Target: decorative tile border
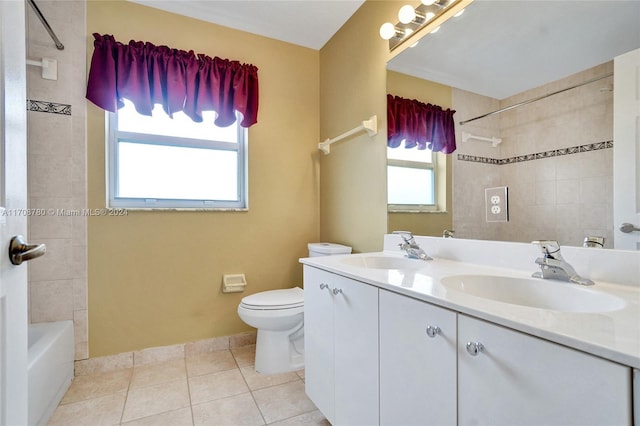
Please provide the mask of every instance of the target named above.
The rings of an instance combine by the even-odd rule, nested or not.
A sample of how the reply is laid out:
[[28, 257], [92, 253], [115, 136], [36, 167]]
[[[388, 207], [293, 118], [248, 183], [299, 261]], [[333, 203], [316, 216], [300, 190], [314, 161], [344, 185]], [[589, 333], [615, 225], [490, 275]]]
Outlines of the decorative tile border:
[[33, 100], [27, 99], [27, 110], [30, 111], [50, 113], [66, 115], [71, 115], [71, 105], [45, 101]]
[[595, 143], [541, 152], [500, 159], [462, 154], [457, 155], [457, 160], [464, 161], [482, 163], [496, 165], [503, 165], [548, 158], [586, 152], [604, 149], [613, 148], [613, 140], [608, 141], [598, 142]]

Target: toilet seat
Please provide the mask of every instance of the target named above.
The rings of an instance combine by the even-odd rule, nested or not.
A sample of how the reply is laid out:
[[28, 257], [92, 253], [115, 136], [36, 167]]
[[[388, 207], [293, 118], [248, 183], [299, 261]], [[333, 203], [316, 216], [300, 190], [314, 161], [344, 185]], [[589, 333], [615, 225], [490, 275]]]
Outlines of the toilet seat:
[[272, 290], [258, 293], [244, 297], [241, 302], [241, 306], [246, 309], [255, 310], [274, 310], [300, 308], [304, 306], [304, 291], [298, 287], [293, 287], [295, 288]]

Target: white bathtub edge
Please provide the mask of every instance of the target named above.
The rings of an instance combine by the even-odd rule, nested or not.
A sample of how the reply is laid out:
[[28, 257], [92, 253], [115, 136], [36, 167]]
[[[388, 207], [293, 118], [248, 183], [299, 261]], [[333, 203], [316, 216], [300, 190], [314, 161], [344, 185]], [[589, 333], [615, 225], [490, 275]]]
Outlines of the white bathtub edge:
[[29, 404], [29, 425], [45, 425], [68, 389], [73, 379], [74, 371], [74, 338], [73, 321], [58, 321], [60, 322], [30, 324], [32, 338], [37, 337], [36, 342], [30, 341], [28, 358]]

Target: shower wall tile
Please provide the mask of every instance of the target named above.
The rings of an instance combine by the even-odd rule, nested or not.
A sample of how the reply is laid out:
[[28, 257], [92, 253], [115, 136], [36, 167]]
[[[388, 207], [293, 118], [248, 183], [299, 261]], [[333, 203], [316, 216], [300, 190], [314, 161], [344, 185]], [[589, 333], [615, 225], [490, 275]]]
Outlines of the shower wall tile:
[[69, 161], [69, 157], [45, 155], [30, 153], [28, 160], [28, 164], [33, 173], [29, 173], [29, 188], [30, 196], [35, 197], [71, 197], [72, 195], [70, 184], [72, 180], [72, 174]]
[[556, 199], [558, 205], [574, 205], [580, 202], [580, 179], [564, 179], [562, 180], [556, 180]]
[[597, 150], [599, 151], [594, 151], [582, 153], [579, 157], [580, 161], [580, 176], [583, 178], [598, 177], [608, 177], [613, 175], [613, 154], [612, 150]]
[[565, 156], [557, 157], [556, 170], [556, 175], [558, 180], [569, 179], [576, 179], [580, 177], [581, 161], [577, 160], [575, 155], [569, 155]]
[[73, 284], [71, 280], [59, 280], [55, 281], [44, 281], [32, 282], [30, 286], [30, 295], [29, 299], [30, 305], [30, 315], [32, 323], [59, 321], [62, 320], [73, 320]]
[[73, 307], [74, 311], [79, 310], [88, 310], [88, 291], [85, 279], [77, 278], [73, 278]]
[[[466, 238], [501, 239], [523, 242], [541, 238], [556, 238], [564, 245], [581, 245], [585, 236], [594, 235], [612, 239], [613, 152], [612, 148], [613, 131], [612, 76], [491, 117], [491, 122], [482, 119], [456, 128], [458, 141], [463, 131], [484, 136], [499, 136], [503, 141], [498, 150], [491, 149], [489, 143], [460, 144], [456, 153], [484, 158], [485, 163], [473, 163], [474, 158], [454, 158], [453, 182], [454, 222], [457, 237]], [[609, 62], [558, 81], [499, 101], [456, 89], [453, 94], [453, 106], [459, 118], [476, 116], [565, 88], [614, 71], [613, 64]], [[503, 185], [509, 188], [509, 223], [487, 223], [484, 217], [484, 198], [476, 195], [483, 194], [486, 187]], [[608, 241], [605, 246], [612, 247]]]
[[86, 341], [82, 342], [75, 342], [75, 360], [85, 360], [89, 358], [89, 355], [88, 342]]
[[75, 341], [79, 343], [88, 341], [88, 310], [77, 310], [73, 311], [74, 331], [74, 335]]
[[47, 255], [29, 264], [30, 321], [34, 323], [62, 319], [73, 319], [76, 339], [76, 359], [88, 358], [87, 263], [87, 217], [67, 215], [63, 212], [86, 208], [87, 199], [86, 164], [86, 101], [83, 96], [86, 89], [86, 5], [85, 1], [41, 0], [37, 4], [66, 48], [58, 50], [35, 14], [27, 7], [27, 56], [32, 59], [49, 58], [58, 60], [58, 80], [42, 80], [40, 68], [27, 66], [27, 99], [61, 105], [66, 114], [49, 113], [46, 109], [28, 110], [28, 159], [29, 207], [46, 210], [46, 215], [31, 217], [29, 221], [29, 236], [31, 240], [47, 244]]
[[40, 258], [28, 263], [29, 269], [29, 278], [31, 282], [47, 281], [52, 280], [68, 280], [73, 279], [73, 274], [71, 270], [73, 250], [72, 249], [72, 242], [70, 238], [64, 239], [49, 239], [41, 238], [37, 242], [46, 244], [47, 250], [46, 254]]
[[72, 198], [39, 198], [35, 197], [30, 199], [30, 208], [39, 214], [29, 217], [29, 235], [31, 240], [36, 241], [43, 239], [61, 239], [68, 238], [71, 233], [73, 228], [72, 217], [56, 214], [57, 210], [52, 210], [49, 206], [57, 206], [57, 208], [66, 211], [72, 209]]

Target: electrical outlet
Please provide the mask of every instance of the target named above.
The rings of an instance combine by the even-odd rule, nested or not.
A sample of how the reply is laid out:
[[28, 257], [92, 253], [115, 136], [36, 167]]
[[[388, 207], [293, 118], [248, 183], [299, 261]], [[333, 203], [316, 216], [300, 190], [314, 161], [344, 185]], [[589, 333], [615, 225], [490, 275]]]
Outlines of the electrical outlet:
[[485, 191], [486, 219], [487, 222], [508, 222], [508, 188], [506, 187], [486, 188]]

